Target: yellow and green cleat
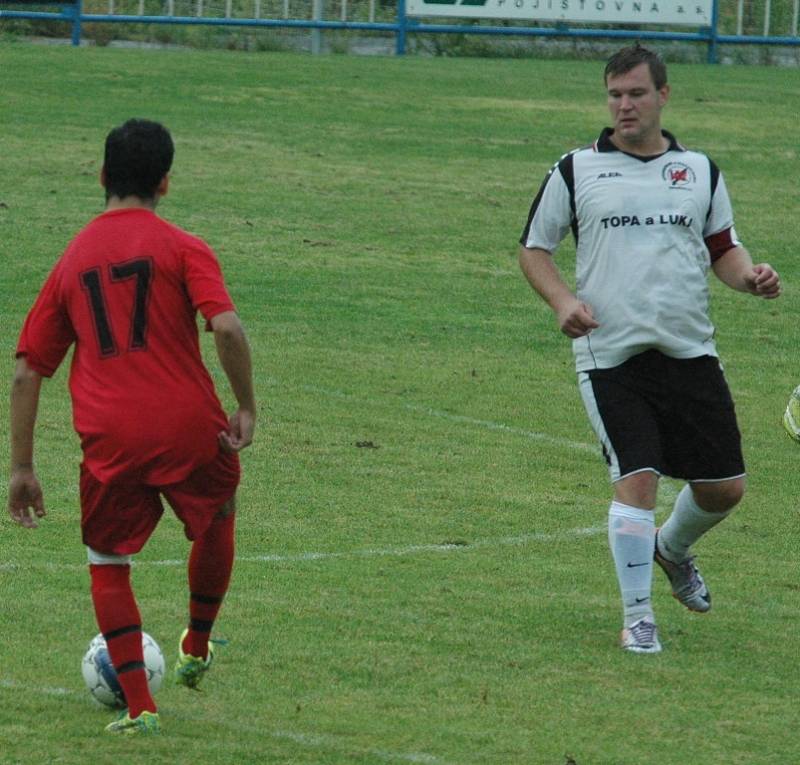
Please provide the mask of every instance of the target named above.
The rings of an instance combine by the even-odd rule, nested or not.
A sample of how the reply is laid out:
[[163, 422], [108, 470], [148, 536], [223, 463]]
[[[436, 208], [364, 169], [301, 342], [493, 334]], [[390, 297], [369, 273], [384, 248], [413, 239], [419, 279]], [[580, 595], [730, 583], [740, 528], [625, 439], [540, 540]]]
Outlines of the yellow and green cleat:
[[790, 397], [783, 417], [783, 426], [790, 437], [796, 442], [800, 442], [800, 386], [795, 388]]
[[105, 730], [110, 733], [119, 733], [127, 735], [151, 735], [160, 733], [160, 722], [158, 713], [143, 711], [135, 718], [131, 718], [126, 710], [116, 721], [115, 721], [106, 726]]
[[177, 684], [196, 689], [203, 676], [209, 669], [214, 658], [215, 644], [223, 643], [224, 641], [209, 640], [208, 647], [208, 657], [205, 659], [187, 654], [183, 652], [183, 642], [189, 630], [185, 628], [179, 641], [178, 658], [175, 667], [175, 680]]

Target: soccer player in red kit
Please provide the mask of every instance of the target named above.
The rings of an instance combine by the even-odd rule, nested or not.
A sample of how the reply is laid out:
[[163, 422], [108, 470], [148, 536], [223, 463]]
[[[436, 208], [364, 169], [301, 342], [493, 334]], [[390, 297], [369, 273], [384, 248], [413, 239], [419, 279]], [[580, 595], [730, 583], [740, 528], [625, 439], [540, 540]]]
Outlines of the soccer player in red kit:
[[[234, 509], [240, 471], [237, 452], [252, 443], [256, 414], [249, 347], [214, 254], [204, 242], [159, 218], [154, 208], [167, 192], [174, 149], [170, 133], [160, 124], [144, 120], [130, 120], [107, 135], [101, 180], [106, 192], [106, 210], [76, 235], [52, 270], [24, 324], [18, 344], [11, 399], [11, 473], [8, 508], [14, 522], [31, 529], [45, 513], [44, 500], [33, 465], [34, 428], [42, 378], [52, 376], [70, 347], [74, 347], [69, 378], [74, 425], [81, 442], [80, 490], [82, 539], [87, 548], [95, 613], [128, 704], [127, 712], [106, 730], [127, 733], [159, 732], [160, 721], [144, 672], [141, 619], [129, 579], [131, 556], [140, 551], [161, 517], [164, 497], [181, 521], [192, 545], [188, 563], [189, 623], [180, 640], [176, 681], [194, 688], [214, 658], [209, 636], [229, 583], [234, 557]], [[198, 310], [214, 335], [217, 353], [239, 407], [229, 418], [225, 415], [201, 356], [196, 315]]]

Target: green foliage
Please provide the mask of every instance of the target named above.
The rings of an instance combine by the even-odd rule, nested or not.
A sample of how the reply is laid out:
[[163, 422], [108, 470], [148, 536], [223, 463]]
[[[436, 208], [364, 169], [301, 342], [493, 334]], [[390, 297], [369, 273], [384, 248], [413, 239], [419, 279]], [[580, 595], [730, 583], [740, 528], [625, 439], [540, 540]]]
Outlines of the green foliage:
[[[666, 125], [688, 145], [708, 151], [724, 170], [737, 214], [737, 232], [758, 259], [771, 261], [783, 274], [787, 294], [771, 304], [712, 285], [719, 345], [737, 404], [750, 474], [748, 494], [739, 510], [697, 547], [716, 605], [702, 618], [680, 610], [658, 579], [654, 597], [665, 649], [659, 657], [628, 657], [616, 647], [621, 610], [603, 529], [611, 490], [577, 393], [569, 344], [517, 271], [516, 241], [541, 178], [563, 151], [593, 140], [606, 120], [600, 62], [306, 57], [284, 54], [53, 48], [0, 44], [3, 71], [0, 308], [2, 322], [0, 396], [6, 400], [17, 333], [42, 280], [73, 233], [103, 207], [98, 175], [107, 130], [132, 115], [162, 120], [173, 130], [177, 151], [171, 189], [159, 210], [164, 217], [205, 237], [217, 251], [252, 343], [261, 416], [256, 443], [244, 455], [238, 526], [239, 563], [216, 632], [230, 640], [199, 695], [167, 684], [159, 695], [164, 733], [156, 740], [121, 741], [100, 735], [111, 715], [93, 707], [83, 690], [78, 662], [95, 629], [78, 526], [78, 442], [72, 433], [65, 368], [43, 387], [36, 457], [50, 513], [33, 533], [3, 521], [0, 540], [3, 646], [0, 656], [0, 761], [3, 765], [157, 763], [336, 765], [421, 762], [430, 765], [658, 765], [665, 763], [776, 765], [796, 761], [797, 569], [797, 448], [780, 432], [779, 417], [798, 375], [794, 318], [800, 309], [796, 251], [798, 79], [788, 70], [674, 65]], [[186, 616], [185, 541], [176, 520], [167, 515], [133, 570], [145, 628], [161, 643], [171, 665]], [[227, 407], [232, 402], [206, 336], [207, 357]], [[678, 486], [666, 482], [657, 514], [662, 521]], [[572, 250], [566, 244], [557, 261], [569, 274]]]
[[[767, 25], [767, 32], [772, 35], [789, 35], [798, 30], [793, 29], [794, 9], [793, 0], [745, 0], [742, 6], [741, 24], [743, 35], [763, 35], [765, 31], [765, 20]], [[738, 4], [733, 2], [721, 2], [720, 7], [720, 18], [721, 24], [720, 31], [724, 34], [737, 34]]]

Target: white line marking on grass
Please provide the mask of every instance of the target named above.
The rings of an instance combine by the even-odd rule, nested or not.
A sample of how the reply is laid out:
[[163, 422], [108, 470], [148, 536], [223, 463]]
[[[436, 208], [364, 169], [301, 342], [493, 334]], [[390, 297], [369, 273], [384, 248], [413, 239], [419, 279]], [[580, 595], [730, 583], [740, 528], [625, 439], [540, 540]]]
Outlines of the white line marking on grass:
[[429, 416], [503, 432], [524, 437], [528, 439], [539, 441], [574, 450], [599, 454], [600, 446], [563, 438], [544, 433], [486, 420], [478, 419], [462, 415], [458, 415], [414, 404], [407, 403], [402, 406], [410, 411], [419, 412], [429, 415]]
[[534, 533], [518, 536], [478, 540], [471, 542], [466, 541], [434, 544], [424, 544], [378, 549], [370, 549], [345, 552], [314, 552], [284, 555], [272, 554], [239, 557], [236, 562], [299, 562], [352, 557], [364, 558], [375, 557], [398, 557], [428, 553], [440, 553], [467, 552], [475, 549], [498, 546], [523, 545], [532, 542], [553, 542], [595, 535], [606, 531], [607, 527], [603, 526], [577, 528], [551, 533]]
[[[266, 563], [303, 562], [334, 559], [384, 557], [399, 557], [429, 553], [460, 553], [482, 548], [502, 546], [516, 546], [530, 543], [563, 541], [600, 534], [606, 531], [606, 525], [568, 529], [549, 533], [541, 532], [515, 536], [426, 544], [409, 545], [405, 546], [345, 551], [315, 552], [311, 551], [292, 554], [266, 554], [237, 556], [236, 563]], [[23, 569], [74, 570], [83, 570], [87, 564], [69, 563], [31, 562], [26, 564], [6, 563], [0, 565], [0, 571]], [[158, 566], [169, 567], [185, 566], [187, 561], [179, 559], [166, 559], [162, 560], [133, 560], [136, 567]]]
[[[600, 447], [595, 444], [589, 444], [555, 436], [547, 433], [530, 430], [488, 420], [484, 420], [462, 415], [455, 414], [410, 402], [403, 402], [402, 407], [410, 411], [441, 419], [507, 433], [565, 448], [596, 454], [600, 453]], [[318, 386], [304, 385], [298, 387], [305, 391], [360, 404], [367, 404], [373, 406], [385, 406], [387, 402], [375, 399], [363, 398], [341, 391], [323, 388]], [[276, 385], [278, 381], [272, 380]]]
[[72, 689], [57, 687], [41, 687], [27, 686], [10, 679], [0, 679], [0, 688], [11, 690], [27, 690], [42, 695], [57, 696], [61, 697], [66, 696], [85, 696], [87, 693], [80, 693]]
[[[601, 452], [599, 445], [575, 441], [546, 433], [530, 430], [488, 420], [484, 420], [448, 412], [409, 402], [403, 402], [402, 407], [410, 411], [433, 417], [510, 434], [568, 449], [597, 455]], [[306, 391], [360, 404], [379, 406], [386, 405], [385, 401], [360, 397], [340, 391], [311, 385], [297, 386]], [[678, 492], [674, 484], [668, 480], [660, 480], [658, 510], [671, 509]], [[277, 380], [271, 379], [271, 384], [280, 385]]]
[[[272, 738], [291, 741], [305, 748], [341, 750], [345, 748], [349, 751], [354, 750], [347, 742], [331, 736], [300, 733], [283, 730], [266, 731]], [[71, 697], [88, 701], [88, 692], [74, 689], [28, 685], [4, 677], [0, 682], [0, 689], [27, 692], [46, 696]], [[426, 753], [416, 752], [396, 752], [380, 749], [363, 749], [363, 753], [375, 756], [383, 760], [416, 763], [424, 765], [446, 765], [438, 757]], [[234, 731], [252, 732], [252, 726], [239, 725], [223, 717], [214, 718], [213, 723]], [[201, 716], [183, 715], [180, 716], [199, 722], [205, 722]], [[95, 708], [102, 711], [98, 706], [89, 702]]]
[[[278, 730], [270, 733], [273, 738], [286, 739], [303, 746], [317, 748], [327, 747], [333, 749], [341, 749], [343, 743], [332, 737], [316, 735], [302, 734], [289, 731]], [[376, 749], [366, 749], [364, 752], [388, 761], [397, 761], [428, 764], [433, 765], [442, 761], [436, 756], [424, 753], [402, 753]], [[226, 726], [230, 728], [239, 726]]]

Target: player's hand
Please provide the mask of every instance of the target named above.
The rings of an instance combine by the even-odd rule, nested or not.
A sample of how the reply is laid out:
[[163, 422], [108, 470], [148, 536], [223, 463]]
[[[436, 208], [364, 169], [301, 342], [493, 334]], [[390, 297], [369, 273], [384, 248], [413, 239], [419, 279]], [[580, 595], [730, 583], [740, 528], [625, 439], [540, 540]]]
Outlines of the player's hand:
[[8, 511], [13, 521], [26, 528], [37, 528], [36, 519], [46, 515], [41, 487], [37, 477], [31, 468], [22, 468], [13, 471], [9, 485]]
[[782, 291], [780, 279], [778, 273], [767, 263], [753, 265], [751, 272], [745, 278], [748, 289], [752, 294], [768, 299], [773, 299], [779, 297]]
[[558, 310], [557, 315], [560, 328], [563, 333], [572, 338], [577, 338], [582, 337], [588, 334], [595, 328], [599, 327], [599, 323], [594, 318], [591, 306], [576, 299], [573, 299]]
[[223, 451], [230, 453], [238, 452], [250, 445], [252, 443], [255, 424], [255, 416], [247, 410], [239, 409], [230, 416], [229, 421], [229, 426], [227, 431], [221, 431], [218, 435], [219, 444]]

